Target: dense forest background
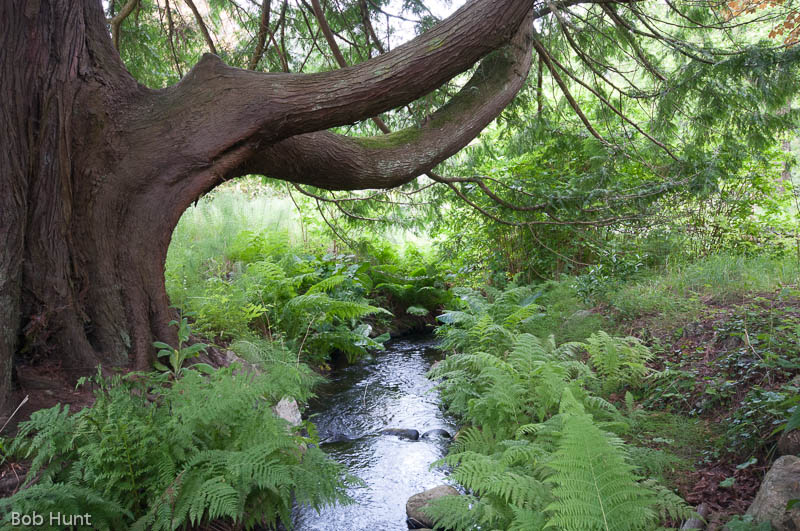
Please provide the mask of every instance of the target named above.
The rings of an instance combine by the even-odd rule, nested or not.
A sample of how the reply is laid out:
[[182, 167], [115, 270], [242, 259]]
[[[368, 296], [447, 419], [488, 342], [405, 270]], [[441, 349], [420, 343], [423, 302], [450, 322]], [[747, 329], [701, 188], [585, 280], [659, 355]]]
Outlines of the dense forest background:
[[[534, 5], [532, 33], [424, 96], [373, 118], [318, 133], [285, 148], [286, 159], [270, 172], [246, 164], [215, 182], [184, 212], [171, 235], [162, 271], [175, 321], [163, 323], [173, 337], [152, 343], [157, 362], [147, 371], [99, 369], [73, 392], [73, 372], [62, 373], [58, 353], [30, 321], [16, 352], [12, 408], [29, 396], [2, 431], [4, 511], [90, 513], [97, 529], [170, 529], [291, 525], [292, 504], [346, 503], [355, 478], [321, 451], [312, 421], [288, 428], [271, 408], [286, 397], [305, 405], [336, 359], [356, 362], [381, 350], [390, 337], [415, 332], [436, 333], [446, 357], [432, 372], [444, 404], [464, 425], [443, 462], [465, 495], [441, 499], [428, 509], [437, 529], [676, 529], [702, 511], [710, 529], [785, 529], [799, 518], [793, 495], [768, 516], [748, 509], [773, 462], [781, 455], [797, 459], [800, 418], [800, 174], [797, 163], [798, 12], [792, 2], [731, 2], [547, 2]], [[425, 1], [348, 0], [113, 0], [103, 3], [110, 39], [135, 81], [153, 91], [191, 83], [193, 67], [209, 52], [230, 66], [263, 72], [320, 74], [363, 63], [436, 26], [455, 6]], [[445, 131], [461, 110], [482, 107], [467, 95], [485, 93], [484, 81], [501, 96], [488, 126], [462, 138], [465, 147], [439, 164], [438, 154], [416, 162], [446, 142], [428, 129]], [[370, 157], [337, 157], [342, 136]], [[514, 76], [492, 85], [495, 70], [511, 66], [520, 81], [508, 95]]]

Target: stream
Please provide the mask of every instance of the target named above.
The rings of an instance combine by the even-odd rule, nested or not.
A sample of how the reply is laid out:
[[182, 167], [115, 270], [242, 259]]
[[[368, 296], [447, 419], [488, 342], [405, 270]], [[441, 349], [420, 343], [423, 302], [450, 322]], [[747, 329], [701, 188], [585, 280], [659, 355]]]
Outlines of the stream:
[[407, 530], [405, 506], [409, 496], [444, 483], [446, 474], [440, 470], [429, 470], [429, 464], [445, 455], [449, 439], [433, 436], [423, 437], [416, 441], [380, 432], [387, 429], [417, 429], [421, 435], [430, 430], [443, 429], [452, 435], [457, 431], [453, 420], [440, 410], [438, 395], [432, 391], [433, 385], [424, 375], [439, 356], [432, 336], [418, 336], [390, 341], [385, 350], [350, 366], [334, 370], [328, 381], [317, 390], [318, 397], [310, 403], [308, 414], [317, 427], [322, 448], [330, 457], [347, 466], [350, 473], [360, 478], [367, 486], [353, 488], [348, 492], [356, 502], [351, 505], [326, 507], [320, 515], [311, 507], [296, 507], [293, 516], [294, 528], [299, 531]]

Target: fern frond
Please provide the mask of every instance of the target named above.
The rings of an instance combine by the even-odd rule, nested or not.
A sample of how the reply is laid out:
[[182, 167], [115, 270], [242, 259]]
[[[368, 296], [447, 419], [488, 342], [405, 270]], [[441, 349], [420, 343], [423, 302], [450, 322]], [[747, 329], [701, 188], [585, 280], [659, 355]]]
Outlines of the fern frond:
[[656, 500], [652, 492], [638, 483], [621, 450], [610, 443], [606, 435], [594, 425], [587, 414], [577, 412], [568, 416], [564, 422], [564, 432], [558, 450], [547, 464], [555, 473], [544, 481], [553, 484], [552, 492], [557, 499], [545, 508], [551, 514], [546, 527], [567, 531], [610, 530], [651, 530], [656, 523], [656, 515], [653, 509]]
[[[0, 499], [0, 509], [5, 515], [13, 511], [23, 514], [55, 514], [60, 513], [65, 515], [74, 514], [91, 514], [91, 521], [93, 528], [104, 530], [115, 530], [125, 528], [125, 520], [131, 517], [131, 513], [114, 499], [110, 499], [93, 489], [67, 483], [50, 483], [46, 482], [36, 484], [18, 492], [10, 498]], [[44, 525], [49, 525], [47, 517]]]
[[536, 510], [514, 506], [511, 508], [513, 512], [513, 519], [507, 531], [541, 531], [545, 528], [546, 522], [545, 516], [540, 510]]
[[656, 501], [654, 506], [661, 520], [665, 520], [668, 518], [673, 521], [684, 521], [697, 516], [693, 508], [682, 498], [676, 493], [660, 484], [653, 479], [648, 479], [640, 482], [641, 485], [654, 493]]
[[344, 283], [348, 280], [347, 276], [341, 274], [337, 275], [333, 275], [322, 280], [313, 285], [307, 290], [306, 294], [312, 294], [320, 292], [330, 292]]
[[603, 378], [603, 390], [610, 393], [625, 384], [639, 386], [642, 380], [650, 371], [646, 364], [652, 357], [650, 350], [637, 339], [632, 337], [623, 338], [611, 337], [602, 330], [591, 335], [586, 341], [585, 345], [590, 357], [590, 362]]
[[431, 501], [422, 511], [435, 521], [437, 529], [446, 529], [454, 531], [473, 531], [481, 520], [483, 505], [482, 501], [473, 495], [463, 495], [461, 496], [447, 496]]

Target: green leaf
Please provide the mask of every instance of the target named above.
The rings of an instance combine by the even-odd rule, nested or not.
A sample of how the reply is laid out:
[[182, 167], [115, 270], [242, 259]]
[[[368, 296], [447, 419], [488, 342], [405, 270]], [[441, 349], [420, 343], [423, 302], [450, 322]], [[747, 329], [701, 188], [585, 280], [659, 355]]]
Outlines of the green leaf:
[[429, 312], [426, 308], [419, 306], [412, 305], [407, 308], [406, 311], [409, 315], [420, 316], [424, 316], [429, 314]]
[[206, 349], [207, 345], [203, 343], [199, 343], [192, 345], [181, 350], [181, 353], [186, 357], [188, 357], [198, 353]]
[[737, 470], [742, 470], [747, 468], [752, 465], [757, 463], [757, 458], [753, 457], [751, 458], [745, 462], [738, 465], [736, 467]]
[[789, 420], [784, 428], [784, 432], [788, 432], [798, 428], [800, 428], [800, 406], [798, 406]]
[[727, 477], [727, 478], [720, 482], [718, 486], [725, 488], [731, 488], [733, 487], [735, 482], [735, 478], [733, 477]]
[[205, 374], [212, 374], [217, 370], [209, 364], [203, 363], [196, 363], [192, 365], [191, 364], [190, 368], [198, 371]]
[[385, 333], [380, 335], [372, 339], [376, 342], [379, 343], [383, 343], [391, 339], [391, 335], [387, 332]]

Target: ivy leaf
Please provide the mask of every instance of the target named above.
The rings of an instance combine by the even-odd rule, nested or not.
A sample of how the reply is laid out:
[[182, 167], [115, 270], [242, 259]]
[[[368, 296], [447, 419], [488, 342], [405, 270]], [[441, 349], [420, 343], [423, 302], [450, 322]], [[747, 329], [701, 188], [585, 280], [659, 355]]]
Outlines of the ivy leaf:
[[738, 465], [736, 467], [737, 470], [742, 470], [747, 468], [752, 465], [757, 463], [757, 458], [753, 457], [750, 458], [750, 459], [745, 462]]

